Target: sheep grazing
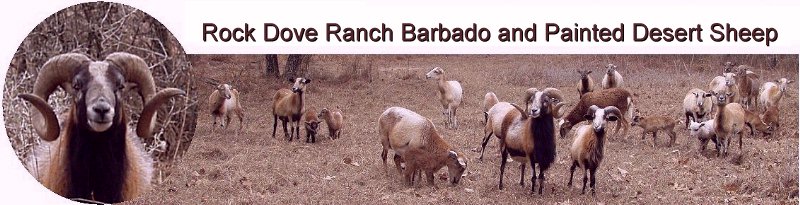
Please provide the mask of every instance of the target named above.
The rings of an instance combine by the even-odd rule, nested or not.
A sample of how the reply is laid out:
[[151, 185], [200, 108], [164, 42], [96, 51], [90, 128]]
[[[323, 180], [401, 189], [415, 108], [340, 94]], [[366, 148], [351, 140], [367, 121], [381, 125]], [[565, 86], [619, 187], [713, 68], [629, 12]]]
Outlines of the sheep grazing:
[[[604, 107], [611, 106], [617, 107], [620, 110], [625, 114], [632, 115], [632, 112], [629, 112], [633, 105], [632, 96], [630, 92], [622, 88], [614, 88], [610, 89], [600, 90], [584, 94], [581, 99], [571, 111], [559, 121], [558, 126], [560, 129], [560, 134], [561, 138], [564, 138], [574, 125], [584, 120], [583, 116], [588, 110], [591, 105], [595, 105]], [[629, 126], [628, 121], [622, 116], [617, 123], [615, 130], [615, 134], [619, 132], [620, 126], [624, 128], [623, 133], [627, 133]]]
[[[29, 102], [37, 109], [33, 110], [33, 127], [41, 139], [45, 141], [33, 154], [31, 161], [27, 162], [28, 170], [46, 187], [55, 193], [70, 199], [99, 201], [105, 203], [117, 203], [135, 198], [149, 189], [153, 170], [152, 159], [144, 150], [139, 138], [151, 139], [156, 113], [163, 103], [168, 102], [172, 97], [186, 94], [181, 90], [169, 87], [156, 93], [156, 85], [145, 61], [136, 55], [122, 52], [117, 52], [108, 55], [104, 61], [94, 61], [82, 54], [74, 53], [61, 54], [51, 58], [43, 65], [33, 86], [33, 93], [19, 94], [20, 98]], [[126, 112], [127, 106], [123, 97], [124, 92], [133, 88], [129, 83], [134, 83], [143, 102], [143, 108], [135, 129], [128, 126], [129, 117]], [[47, 103], [49, 96], [59, 87], [74, 97], [64, 120], [60, 125], [53, 108]]]
[[404, 108], [398, 107], [391, 107], [382, 113], [378, 119], [379, 125], [380, 140], [383, 147], [381, 155], [385, 169], [388, 150], [393, 150], [395, 154], [394, 158], [396, 167], [400, 170], [400, 163], [404, 162], [406, 166], [403, 172], [406, 183], [412, 186], [414, 173], [418, 171], [425, 172], [427, 181], [430, 185], [434, 185], [434, 173], [443, 167], [447, 165], [449, 182], [452, 185], [458, 184], [467, 166], [467, 161], [463, 154], [453, 149], [447, 142], [443, 140], [432, 122], [428, 119], [414, 112]]
[[716, 137], [715, 130], [715, 119], [705, 120], [707, 121], [701, 122], [691, 121], [688, 127], [689, 132], [691, 137], [694, 137], [698, 139], [700, 143], [699, 142], [698, 152], [704, 151], [709, 141], [713, 141], [719, 152], [719, 144]]
[[623, 117], [620, 110], [613, 106], [609, 106], [602, 109], [596, 105], [592, 105], [584, 116], [586, 120], [592, 121], [590, 125], [584, 125], [579, 127], [574, 138], [570, 151], [570, 156], [572, 160], [572, 164], [570, 168], [570, 178], [567, 186], [571, 187], [574, 173], [577, 167], [579, 167], [584, 170], [582, 194], [584, 195], [587, 181], [587, 175], [590, 182], [591, 192], [595, 196], [595, 181], [596, 171], [604, 157], [604, 147], [606, 132], [605, 133], [606, 122], [615, 121]]
[[593, 73], [592, 72], [591, 70], [577, 70], [577, 71], [580, 75], [580, 79], [578, 83], [577, 84], [577, 90], [579, 94], [579, 98], [585, 93], [594, 91], [594, 82], [592, 78], [589, 74]]
[[[274, 117], [273, 131], [272, 136], [274, 139], [278, 121], [280, 119], [282, 123], [284, 132], [290, 142], [295, 135], [298, 140], [300, 136], [299, 125], [303, 113], [304, 105], [304, 99], [303, 94], [307, 85], [312, 81], [309, 79], [300, 77], [295, 79], [289, 78], [288, 81], [294, 84], [291, 89], [281, 88], [275, 94], [273, 100], [272, 112]], [[291, 135], [287, 129], [287, 122], [290, 123], [291, 129]]]
[[637, 126], [643, 128], [642, 135], [641, 135], [644, 140], [647, 133], [653, 133], [653, 147], [655, 147], [657, 134], [659, 130], [666, 132], [670, 136], [670, 141], [668, 146], [671, 147], [674, 143], [676, 138], [676, 134], [674, 131], [675, 121], [666, 116], [659, 116], [643, 117], [637, 113], [632, 119], [631, 126]]
[[623, 78], [621, 74], [616, 70], [617, 66], [613, 64], [608, 64], [606, 67], [607, 70], [605, 75], [603, 76], [602, 83], [602, 87], [603, 89], [607, 89], [621, 87], [623, 86]]
[[785, 78], [782, 78], [774, 82], [766, 82], [761, 86], [759, 90], [758, 101], [758, 106], [760, 110], [764, 111], [768, 110], [766, 108], [773, 106], [778, 106], [779, 102], [783, 96], [789, 84], [794, 82]]
[[215, 89], [209, 97], [208, 101], [213, 119], [212, 133], [214, 131], [217, 125], [217, 119], [224, 117], [225, 121], [220, 123], [220, 127], [227, 128], [230, 124], [231, 116], [235, 114], [239, 120], [239, 130], [243, 129], [243, 111], [239, 99], [239, 92], [228, 84], [217, 84]]
[[547, 88], [541, 91], [536, 90], [533, 96], [528, 101], [528, 111], [512, 103], [516, 110], [507, 112], [499, 123], [492, 118], [489, 119], [490, 123], [498, 126], [494, 126], [487, 136], [494, 134], [501, 139], [503, 145], [500, 172], [499, 189], [503, 189], [503, 182], [505, 167], [509, 154], [514, 161], [522, 163], [520, 167], [521, 171], [520, 184], [524, 186], [524, 182], [525, 164], [530, 164], [532, 170], [531, 181], [532, 185], [531, 192], [535, 191], [536, 183], [536, 174], [535, 165], [538, 164], [539, 170], [538, 181], [539, 179], [539, 186], [538, 193], [542, 194], [544, 179], [545, 181], [544, 173], [554, 162], [556, 157], [554, 119], [560, 117], [558, 113], [560, 109], [564, 104], [562, 95], [560, 91], [554, 88]]
[[689, 91], [686, 95], [683, 102], [683, 106], [685, 114], [686, 120], [686, 126], [688, 129], [690, 121], [699, 121], [704, 120], [708, 117], [707, 114], [711, 112], [713, 104], [712, 99], [711, 100], [712, 95], [700, 89], [694, 88]]
[[319, 125], [321, 121], [318, 117], [316, 111], [312, 108], [308, 108], [303, 115], [303, 121], [305, 125], [306, 135], [306, 143], [315, 143], [316, 141], [316, 136]]
[[715, 98], [714, 103], [717, 109], [717, 113], [715, 117], [715, 131], [718, 144], [718, 156], [723, 155], [727, 155], [728, 149], [730, 139], [738, 134], [739, 140], [739, 148], [741, 151], [742, 145], [742, 133], [745, 122], [745, 116], [744, 109], [741, 104], [735, 103], [728, 103], [728, 98], [734, 95], [732, 92], [718, 93], [712, 92]]
[[330, 139], [338, 139], [341, 135], [341, 130], [344, 124], [343, 117], [340, 111], [331, 111], [327, 108], [323, 108], [319, 114], [318, 117], [323, 119], [328, 127]]
[[499, 101], [495, 93], [491, 92], [487, 92], [484, 97], [483, 106], [484, 117], [484, 121], [485, 123], [488, 119], [488, 112], [493, 106], [499, 102]]
[[745, 118], [744, 117], [745, 124], [750, 130], [750, 135], [753, 136], [755, 135], [754, 131], [758, 131], [765, 135], [770, 135], [773, 130], [773, 128], [762, 119], [759, 115], [754, 112], [748, 110], [744, 110], [744, 114]]
[[432, 79], [437, 80], [439, 95], [440, 102], [444, 110], [443, 114], [445, 117], [445, 126], [452, 129], [457, 129], [457, 123], [456, 112], [462, 101], [463, 93], [461, 84], [457, 81], [445, 81], [445, 73], [443, 69], [439, 67], [435, 67], [425, 75], [427, 79]]
[[780, 127], [779, 120], [779, 113], [780, 113], [777, 105], [773, 106], [767, 107], [765, 112], [759, 116], [763, 121], [766, 124], [771, 128], [773, 128], [772, 132], [773, 130]]

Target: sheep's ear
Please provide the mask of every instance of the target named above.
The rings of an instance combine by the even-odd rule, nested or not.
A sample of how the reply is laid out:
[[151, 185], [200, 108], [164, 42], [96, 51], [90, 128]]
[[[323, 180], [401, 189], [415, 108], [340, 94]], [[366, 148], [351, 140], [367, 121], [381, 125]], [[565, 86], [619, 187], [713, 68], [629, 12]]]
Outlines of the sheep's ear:
[[591, 74], [592, 72], [593, 71], [589, 70], [588, 69], [587, 74]]
[[587, 120], [592, 120], [594, 119], [593, 114], [588, 114], [588, 113], [584, 115], [584, 118]]
[[699, 94], [694, 92], [692, 93], [695, 97], [699, 97]]
[[453, 159], [458, 159], [458, 154], [454, 151], [450, 150], [449, 153], [449, 157]]
[[707, 124], [705, 123], [700, 123], [699, 128], [701, 128], [705, 125]]
[[607, 115], [607, 120], [610, 121], [617, 121], [618, 119], [618, 117], [616, 115], [612, 114], [608, 116]]
[[294, 83], [295, 79], [290, 77], [287, 78], [289, 82]]
[[790, 84], [794, 82], [793, 80], [789, 80], [788, 79], [787, 84]]
[[303, 83], [306, 84], [310, 83], [311, 81], [311, 79], [305, 78], [304, 77]]
[[710, 93], [705, 93], [703, 97], [712, 97], [712, 94]]

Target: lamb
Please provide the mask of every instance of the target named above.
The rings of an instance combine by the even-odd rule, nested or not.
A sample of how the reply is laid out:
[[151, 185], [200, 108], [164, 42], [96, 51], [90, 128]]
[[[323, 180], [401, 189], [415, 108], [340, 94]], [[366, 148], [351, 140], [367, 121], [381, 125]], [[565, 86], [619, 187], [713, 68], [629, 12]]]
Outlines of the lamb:
[[589, 74], [593, 73], [592, 72], [591, 70], [577, 70], [577, 71], [580, 75], [580, 79], [578, 83], [577, 84], [577, 88], [579, 95], [578, 94], [579, 97], [588, 92], [590, 92], [594, 91], [594, 82], [592, 78]]
[[524, 175], [525, 164], [530, 164], [532, 170], [531, 181], [532, 185], [531, 192], [534, 192], [536, 185], [536, 174], [535, 165], [539, 164], [539, 176], [538, 174], [539, 186], [538, 193], [542, 194], [544, 179], [545, 181], [544, 173], [552, 164], [555, 160], [556, 156], [554, 124], [553, 124], [554, 118], [559, 118], [560, 108], [565, 104], [560, 91], [554, 88], [547, 88], [541, 91], [536, 90], [533, 96], [528, 101], [529, 105], [527, 111], [519, 106], [512, 104], [517, 111], [508, 111], [500, 122], [490, 118], [488, 124], [493, 124], [492, 130], [486, 136], [494, 134], [501, 139], [503, 147], [500, 171], [499, 189], [503, 189], [503, 182], [505, 167], [509, 154], [514, 161], [522, 163], [520, 167], [521, 171], [520, 184], [524, 186]]
[[732, 92], [727, 92], [723, 93], [711, 92], [715, 99], [714, 103], [717, 109], [717, 113], [715, 117], [715, 131], [718, 144], [718, 156], [723, 155], [727, 155], [730, 137], [731, 138], [738, 135], [739, 139], [739, 148], [741, 151], [742, 145], [742, 133], [745, 122], [744, 109], [741, 104], [735, 103], [728, 103], [729, 98], [735, 94]]
[[[300, 136], [299, 125], [303, 112], [304, 106], [304, 99], [303, 94], [307, 85], [312, 81], [310, 79], [299, 77], [295, 79], [289, 78], [288, 81], [294, 84], [291, 89], [292, 90], [284, 88], [278, 90], [273, 97], [272, 112], [274, 118], [273, 131], [272, 136], [274, 139], [278, 121], [280, 119], [283, 125], [283, 129], [290, 142], [295, 135], [298, 140]], [[290, 123], [291, 129], [291, 135], [287, 130], [287, 122]]]
[[485, 123], [488, 119], [488, 112], [493, 106], [499, 102], [499, 101], [495, 93], [491, 92], [487, 92], [484, 97], [483, 106], [484, 117], [484, 121]]
[[380, 116], [378, 120], [379, 126], [380, 140], [383, 147], [381, 155], [385, 169], [388, 150], [390, 149], [394, 151], [395, 166], [400, 170], [400, 162], [405, 162], [406, 167], [403, 172], [405, 181], [409, 185], [413, 185], [413, 176], [416, 171], [420, 171], [425, 172], [427, 181], [430, 185], [434, 185], [434, 173], [446, 165], [448, 169], [448, 182], [452, 185], [458, 184], [463, 174], [467, 167], [467, 161], [463, 154], [455, 150], [445, 141], [442, 138], [432, 122], [428, 119], [414, 112], [404, 108], [398, 107], [391, 107], [384, 111]]
[[440, 102], [444, 110], [443, 114], [445, 117], [445, 126], [451, 129], [457, 129], [458, 125], [457, 123], [456, 112], [462, 101], [463, 93], [461, 84], [457, 81], [445, 81], [445, 73], [443, 69], [439, 67], [435, 67], [430, 71], [426, 74], [426, 78], [429, 79], [437, 80], [438, 91]]
[[764, 111], [768, 110], [766, 108], [773, 106], [777, 106], [779, 102], [783, 96], [787, 88], [788, 85], [794, 82], [785, 78], [782, 78], [774, 82], [765, 82], [759, 90], [758, 102], [758, 106], [760, 110]]
[[331, 111], [327, 108], [323, 108], [319, 114], [318, 117], [323, 119], [328, 127], [330, 139], [338, 139], [341, 135], [341, 130], [344, 124], [343, 117], [340, 111]]
[[616, 70], [617, 66], [613, 64], [608, 64], [606, 67], [607, 71], [602, 80], [602, 88], [605, 89], [615, 88], [622, 87], [623, 85], [623, 78], [621, 74]]
[[305, 123], [306, 137], [306, 143], [315, 143], [316, 141], [316, 136], [319, 125], [321, 121], [318, 117], [316, 111], [312, 108], [308, 108], [305, 112], [302, 118], [303, 118], [303, 122]]
[[[55, 193], [69, 199], [89, 200], [107, 203], [117, 203], [132, 199], [146, 192], [150, 187], [153, 169], [152, 159], [145, 151], [139, 138], [151, 140], [158, 109], [173, 97], [186, 94], [182, 90], [174, 88], [166, 88], [156, 93], [156, 85], [145, 61], [136, 55], [123, 52], [108, 54], [104, 61], [94, 61], [85, 55], [77, 53], [68, 53], [55, 56], [49, 59], [42, 67], [33, 86], [33, 93], [20, 94], [19, 97], [33, 105], [33, 127], [37, 134], [45, 142], [35, 150], [30, 161], [26, 162], [30, 173], [46, 187]], [[74, 98], [64, 121], [60, 123], [53, 109], [48, 103], [48, 97], [60, 86]], [[143, 103], [143, 108], [135, 128], [128, 126], [129, 118], [123, 93], [136, 86]]]
[[719, 143], [717, 142], [717, 138], [715, 132], [715, 119], [705, 120], [707, 121], [701, 122], [691, 121], [688, 127], [689, 132], [691, 137], [695, 137], [700, 141], [699, 145], [698, 152], [704, 151], [709, 141], [713, 141], [719, 152]]
[[672, 147], [676, 139], [676, 134], [674, 131], [675, 121], [666, 116], [660, 116], [642, 117], [638, 112], [632, 119], [631, 126], [637, 126], [643, 128], [642, 135], [642, 139], [645, 139], [646, 133], [653, 133], [653, 147], [657, 146], [656, 145], [656, 139], [658, 131], [661, 130], [667, 133], [670, 138], [669, 147]]
[[688, 128], [690, 121], [699, 121], [703, 120], [707, 117], [707, 114], [711, 112], [713, 104], [712, 99], [711, 100], [712, 95], [700, 89], [693, 88], [686, 95], [683, 102], [683, 106], [685, 114], [686, 120], [686, 127]]
[[571, 187], [574, 173], [577, 167], [579, 167], [584, 170], [582, 194], [584, 195], [587, 181], [587, 174], [590, 182], [591, 192], [594, 197], [595, 193], [595, 181], [596, 171], [604, 157], [605, 130], [606, 122], [615, 121], [622, 117], [620, 110], [612, 106], [601, 108], [593, 104], [585, 115], [585, 119], [590, 120], [593, 124], [580, 126], [576, 132], [570, 151], [570, 156], [572, 160], [572, 164], [570, 168], [570, 178], [567, 186]]
[[[564, 138], [574, 125], [584, 120], [583, 116], [591, 105], [595, 105], [605, 107], [610, 106], [614, 106], [624, 113], [632, 116], [632, 112], [629, 112], [633, 105], [632, 96], [630, 92], [622, 88], [612, 88], [588, 93], [584, 94], [581, 99], [571, 111], [559, 121], [558, 126], [560, 129], [560, 134], [561, 138]], [[617, 123], [615, 130], [615, 134], [619, 132], [620, 126], [624, 128], [623, 134], [628, 132], [629, 125], [625, 117], [621, 117]]]
[[213, 119], [212, 134], [217, 126], [217, 119], [224, 117], [225, 121], [220, 123], [220, 127], [227, 128], [230, 124], [231, 116], [235, 114], [239, 120], [239, 130], [243, 129], [243, 110], [240, 103], [238, 90], [234, 89], [228, 84], [216, 84], [216, 88], [209, 97], [208, 104], [210, 105], [211, 113]]

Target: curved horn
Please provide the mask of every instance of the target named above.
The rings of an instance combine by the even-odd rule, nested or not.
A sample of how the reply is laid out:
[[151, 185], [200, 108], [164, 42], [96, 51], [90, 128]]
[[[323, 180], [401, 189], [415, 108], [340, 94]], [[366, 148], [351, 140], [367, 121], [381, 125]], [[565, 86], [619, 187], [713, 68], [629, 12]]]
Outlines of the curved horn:
[[535, 93], [539, 91], [537, 88], [530, 88], [525, 91], [523, 102], [525, 103], [526, 110], [531, 100], [531, 96], [532, 98], [535, 94]]
[[556, 118], [560, 118], [562, 117], [562, 113], [560, 111], [561, 107], [566, 104], [563, 101], [563, 96], [560, 90], [559, 90], [555, 88], [547, 88], [543, 90], [543, 94], [544, 94], [549, 97], [555, 99], [554, 101], [555, 105], [552, 108], [551, 112], [554, 116]]
[[33, 86], [33, 93], [20, 95], [21, 98], [33, 104], [36, 109], [32, 114], [33, 125], [34, 129], [41, 138], [47, 141], [51, 141], [56, 139], [61, 131], [55, 114], [52, 108], [47, 103], [50, 95], [60, 86], [68, 93], [73, 94], [74, 91], [71, 85], [73, 76], [77, 71], [91, 62], [90, 58], [82, 54], [76, 53], [67, 53], [52, 57], [43, 65]]
[[513, 106], [520, 112], [522, 113], [522, 120], [527, 120], [528, 116], [528, 114], [525, 109], [524, 109], [518, 105], [514, 103], [509, 103]]
[[155, 84], [151, 72], [149, 71], [147, 63], [140, 57], [126, 52], [115, 52], [107, 56], [105, 60], [117, 66], [127, 81], [137, 84], [140, 96], [142, 97], [142, 102], [148, 102], [152, 98], [156, 91]]
[[609, 106], [603, 109], [605, 113], [613, 115], [618, 118], [622, 118], [623, 116], [618, 108], [614, 106]]
[[179, 89], [175, 88], [166, 88], [155, 94], [150, 101], [147, 101], [144, 106], [138, 122], [136, 131], [138, 136], [142, 138], [148, 139], [152, 137], [153, 122], [155, 121], [156, 117], [156, 113], [161, 105], [166, 102], [171, 98], [175, 96], [181, 95], [185, 95], [185, 92]]

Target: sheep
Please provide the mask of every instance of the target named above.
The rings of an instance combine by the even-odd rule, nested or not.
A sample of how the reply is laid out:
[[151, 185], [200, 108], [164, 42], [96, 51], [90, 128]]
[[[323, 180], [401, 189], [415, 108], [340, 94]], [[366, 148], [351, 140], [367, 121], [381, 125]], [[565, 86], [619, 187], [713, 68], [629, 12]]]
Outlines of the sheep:
[[[487, 119], [485, 125], [484, 133], [492, 133], [495, 127], [500, 128], [502, 127], [502, 124], [505, 117], [509, 112], [517, 112], [516, 108], [511, 104], [507, 102], [499, 102], [490, 108], [487, 114]], [[484, 154], [485, 149], [488, 142], [491, 138], [491, 134], [484, 136], [482, 143], [481, 153], [479, 159], [482, 161]], [[499, 138], [499, 135], [495, 135], [495, 136]], [[502, 153], [502, 147], [501, 150]]]
[[[117, 52], [107, 55], [104, 61], [94, 61], [85, 55], [77, 53], [67, 53], [52, 57], [43, 65], [33, 85], [33, 92], [21, 94], [18, 97], [34, 105], [32, 124], [37, 134], [43, 141], [41, 146], [34, 150], [33, 156], [26, 163], [31, 174], [47, 188], [57, 194], [70, 199], [99, 201], [105, 203], [117, 203], [132, 199], [144, 193], [149, 189], [153, 171], [153, 160], [144, 150], [140, 139], [151, 139], [158, 109], [173, 97], [186, 94], [182, 90], [174, 88], [166, 88], [156, 93], [156, 85], [145, 61], [136, 55], [123, 52]], [[136, 87], [144, 105], [135, 128], [129, 126], [125, 100], [122, 96], [124, 92]], [[60, 86], [74, 99], [60, 124], [53, 108], [48, 104], [48, 98]]]
[[620, 110], [613, 106], [609, 106], [602, 109], [596, 105], [592, 105], [584, 116], [587, 120], [591, 121], [591, 125], [584, 125], [579, 127], [574, 138], [570, 151], [570, 156], [572, 160], [572, 164], [570, 168], [570, 178], [567, 186], [571, 187], [574, 173], [577, 167], [580, 167], [584, 172], [582, 193], [584, 195], [587, 181], [587, 174], [590, 182], [591, 192], [594, 197], [595, 193], [595, 181], [596, 171], [604, 157], [604, 147], [606, 132], [605, 133], [606, 122], [615, 121], [622, 117]]
[[717, 109], [717, 112], [714, 119], [716, 120], [714, 129], [715, 131], [718, 144], [718, 156], [727, 155], [730, 139], [738, 134], [739, 140], [739, 148], [741, 151], [742, 145], [742, 135], [743, 127], [745, 124], [745, 116], [744, 109], [740, 103], [728, 103], [729, 98], [735, 94], [732, 92], [728, 92], [720, 93], [712, 91], [712, 94], [715, 98], [714, 103]]
[[487, 92], [484, 97], [483, 106], [484, 117], [484, 121], [485, 123], [488, 119], [488, 112], [493, 106], [499, 102], [499, 101], [495, 93], [491, 92]]
[[770, 135], [773, 130], [773, 128], [762, 119], [759, 115], [752, 111], [746, 110], [744, 110], [744, 118], [745, 124], [750, 130], [750, 135], [754, 137], [754, 131], [756, 130], [764, 134], [765, 135]]
[[220, 127], [226, 128], [230, 125], [231, 115], [235, 114], [239, 120], [239, 130], [243, 129], [243, 110], [240, 103], [238, 90], [234, 89], [228, 84], [217, 84], [215, 89], [209, 97], [208, 104], [210, 105], [211, 113], [213, 119], [212, 134], [217, 126], [217, 119], [224, 117], [225, 121], [220, 123]]
[[711, 100], [712, 95], [700, 89], [692, 88], [686, 95], [683, 102], [683, 106], [685, 114], [686, 121], [686, 127], [689, 127], [690, 120], [699, 121], [703, 120], [707, 117], [707, 114], [711, 112], [713, 104], [712, 99]]
[[714, 77], [709, 84], [709, 92], [713, 92], [720, 93], [730, 92], [735, 94], [727, 98], [728, 103], [739, 102], [739, 96], [738, 98], [739, 89], [736, 83], [736, 74], [732, 73], [723, 73], [723, 75]]
[[323, 108], [319, 113], [318, 117], [324, 120], [329, 131], [329, 139], [338, 139], [341, 135], [341, 130], [344, 124], [343, 116], [340, 111], [331, 111], [327, 108]]
[[[584, 120], [583, 116], [591, 105], [606, 106], [615, 106], [625, 114], [632, 115], [632, 112], [628, 112], [633, 108], [633, 101], [631, 93], [625, 89], [621, 88], [613, 88], [609, 89], [601, 90], [584, 94], [574, 108], [557, 123], [560, 130], [560, 137], [564, 138], [574, 125]], [[622, 116], [617, 122], [615, 130], [615, 134], [619, 132], [620, 127], [623, 127], [623, 133], [627, 133], [629, 126], [628, 121]]]
[[542, 194], [544, 179], [545, 181], [544, 173], [552, 164], [556, 157], [554, 123], [554, 118], [559, 118], [560, 109], [564, 104], [562, 94], [558, 89], [552, 88], [547, 88], [541, 91], [537, 90], [531, 98], [527, 100], [529, 105], [527, 111], [515, 104], [511, 104], [517, 111], [510, 111], [506, 113], [501, 121], [496, 121], [492, 118], [489, 119], [490, 123], [494, 125], [492, 130], [487, 130], [487, 136], [494, 134], [501, 140], [503, 146], [502, 150], [500, 172], [499, 189], [503, 190], [503, 182], [505, 167], [509, 154], [513, 160], [523, 164], [520, 166], [521, 172], [520, 184], [524, 186], [524, 182], [525, 164], [530, 164], [532, 170], [531, 181], [531, 192], [534, 192], [536, 185], [536, 175], [535, 164], [539, 164], [539, 176], [538, 174], [539, 186], [538, 193]]
[[794, 82], [785, 78], [780, 79], [773, 82], [766, 82], [759, 88], [758, 103], [759, 110], [766, 111], [766, 108], [773, 106], [777, 106], [787, 88], [788, 85]]
[[711, 119], [701, 122], [697, 122], [693, 120], [690, 123], [687, 129], [689, 130], [690, 136], [698, 139], [699, 143], [698, 152], [704, 151], [709, 141], [713, 141], [719, 152], [719, 144], [716, 137], [715, 130], [715, 119]]
[[735, 80], [738, 88], [739, 94], [740, 103], [747, 106], [749, 108], [753, 104], [758, 93], [758, 87], [755, 81], [759, 76], [756, 74], [751, 72], [752, 67], [745, 65], [739, 65], [735, 74]]
[[458, 184], [463, 174], [467, 167], [467, 161], [463, 154], [455, 150], [444, 140], [430, 120], [410, 110], [399, 107], [391, 107], [384, 111], [378, 119], [381, 145], [384, 147], [381, 154], [385, 170], [388, 150], [393, 150], [395, 154], [394, 158], [396, 167], [400, 170], [400, 162], [404, 162], [407, 166], [403, 172], [405, 181], [409, 185], [413, 185], [413, 176], [416, 171], [421, 171], [425, 172], [428, 183], [433, 186], [434, 184], [434, 173], [446, 165], [448, 169], [448, 182], [452, 185]]
[[429, 79], [437, 80], [438, 91], [440, 102], [444, 110], [443, 114], [445, 117], [445, 126], [451, 129], [457, 129], [458, 125], [457, 123], [456, 112], [462, 101], [463, 94], [463, 90], [461, 84], [457, 81], [445, 81], [445, 73], [443, 69], [439, 67], [435, 67], [430, 71], [426, 74], [426, 78]]
[[780, 127], [779, 120], [779, 113], [780, 113], [777, 105], [773, 106], [768, 107], [764, 113], [759, 115], [759, 116], [763, 121], [765, 124], [769, 125], [770, 128], [776, 129]]
[[616, 70], [617, 66], [613, 64], [608, 64], [606, 67], [607, 70], [605, 75], [603, 76], [602, 83], [602, 87], [603, 89], [607, 89], [621, 87], [623, 86], [623, 78], [621, 74]]
[[591, 70], [576, 70], [580, 75], [580, 79], [577, 84], [577, 90], [579, 94], [579, 98], [585, 93], [594, 91], [594, 82], [592, 78], [589, 74], [593, 73], [592, 72]]
[[[274, 94], [272, 107], [273, 121], [273, 131], [272, 136], [274, 139], [277, 128], [277, 125], [279, 118], [282, 122], [284, 132], [290, 142], [295, 135], [298, 140], [300, 136], [299, 129], [299, 125], [304, 109], [304, 98], [303, 94], [306, 88], [307, 84], [311, 83], [311, 79], [299, 77], [295, 79], [289, 78], [288, 81], [294, 84], [291, 89], [292, 90], [284, 88], [280, 89]], [[290, 123], [291, 129], [291, 135], [287, 130], [287, 122]]]
[[632, 119], [631, 126], [637, 126], [643, 128], [642, 135], [641, 135], [644, 140], [647, 133], [653, 133], [653, 147], [657, 146], [656, 145], [656, 137], [659, 130], [661, 130], [665, 132], [669, 135], [670, 139], [668, 146], [671, 147], [674, 143], [676, 139], [676, 134], [674, 131], [676, 121], [666, 116], [660, 116], [642, 117], [638, 112]]
[[315, 143], [316, 141], [316, 136], [319, 125], [321, 122], [316, 112], [313, 108], [308, 108], [305, 112], [302, 117], [305, 124], [306, 136], [306, 143]]
[[737, 64], [732, 62], [725, 62], [723, 65], [723, 73], [729, 73], [733, 72], [734, 66], [737, 66]]

